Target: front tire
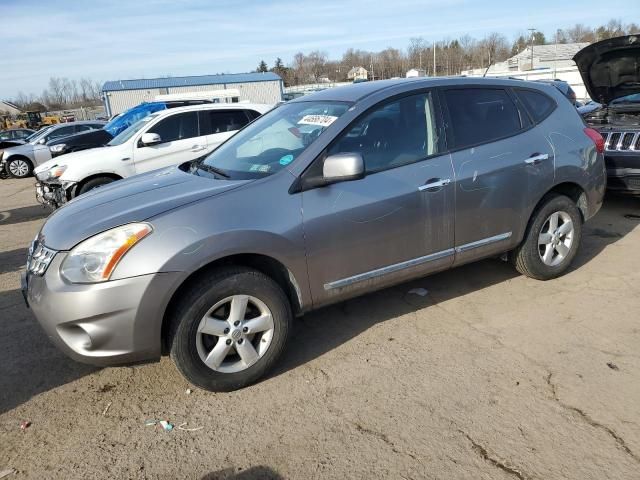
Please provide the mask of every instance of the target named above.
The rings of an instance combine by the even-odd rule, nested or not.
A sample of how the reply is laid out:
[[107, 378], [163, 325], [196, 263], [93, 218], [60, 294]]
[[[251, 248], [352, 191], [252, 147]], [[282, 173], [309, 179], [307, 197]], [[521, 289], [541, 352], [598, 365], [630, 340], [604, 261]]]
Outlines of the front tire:
[[563, 195], [553, 194], [546, 197], [532, 216], [523, 242], [511, 253], [511, 259], [516, 269], [522, 274], [538, 280], [547, 280], [555, 278], [561, 275], [567, 270], [577, 253], [580, 244], [582, 231], [582, 219], [579, 209], [571, 199]]
[[32, 162], [27, 159], [19, 157], [11, 159], [7, 162], [6, 168], [10, 176], [14, 178], [25, 178], [30, 176], [32, 172], [33, 168]]
[[186, 379], [198, 387], [211, 391], [231, 391], [250, 385], [263, 376], [273, 366], [284, 350], [290, 332], [293, 317], [288, 299], [278, 284], [261, 272], [241, 267], [227, 267], [209, 275], [200, 277], [186, 293], [171, 314], [169, 335], [170, 355], [179, 370]]
[[115, 179], [110, 177], [97, 177], [83, 183], [76, 193], [76, 197], [97, 188], [115, 181]]

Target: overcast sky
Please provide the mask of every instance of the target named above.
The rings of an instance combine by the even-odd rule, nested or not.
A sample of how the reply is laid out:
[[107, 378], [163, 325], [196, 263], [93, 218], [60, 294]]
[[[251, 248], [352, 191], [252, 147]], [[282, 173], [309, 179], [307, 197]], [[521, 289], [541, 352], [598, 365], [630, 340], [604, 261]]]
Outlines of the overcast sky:
[[85, 76], [101, 81], [131, 78], [244, 72], [254, 70], [262, 58], [271, 66], [278, 55], [288, 64], [297, 51], [323, 50], [336, 59], [348, 47], [377, 50], [390, 46], [405, 49], [410, 37], [421, 36], [428, 40], [459, 37], [465, 33], [478, 38], [491, 31], [497, 31], [510, 38], [529, 27], [534, 27], [552, 36], [555, 29], [582, 23], [592, 26], [607, 22], [613, 15], [625, 22], [640, 22], [640, 2], [636, 0], [546, 0], [524, 1], [502, 0], [285, 0], [281, 1], [181, 0], [123, 0], [101, 1], [49, 0], [0, 0], [0, 98], [14, 98], [19, 91], [40, 94], [51, 76], [78, 78]]

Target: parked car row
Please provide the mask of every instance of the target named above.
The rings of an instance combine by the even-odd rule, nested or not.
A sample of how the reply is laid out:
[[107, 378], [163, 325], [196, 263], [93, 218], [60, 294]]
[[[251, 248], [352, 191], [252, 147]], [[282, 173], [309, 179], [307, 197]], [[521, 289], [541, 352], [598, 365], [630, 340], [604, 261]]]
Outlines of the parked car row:
[[[70, 200], [93, 189], [130, 176], [192, 160], [206, 155], [244, 126], [270, 109], [272, 105], [204, 103], [171, 108], [156, 108], [158, 105], [144, 104], [136, 108], [141, 118], [129, 118], [125, 115], [114, 120], [115, 124], [122, 125], [127, 121], [130, 125], [112, 138], [105, 146], [64, 154], [42, 164], [34, 170], [37, 178], [36, 195], [38, 201], [56, 208]], [[77, 143], [78, 136], [71, 139], [66, 138], [59, 140], [65, 144]], [[108, 126], [101, 131], [101, 136], [107, 131]], [[87, 136], [99, 134], [90, 132]]]
[[18, 178], [23, 178], [31, 175], [35, 167], [51, 159], [52, 157], [48, 144], [57, 139], [66, 137], [81, 132], [92, 130], [100, 129], [104, 126], [104, 122], [98, 121], [79, 121], [77, 122], [65, 123], [53, 125], [44, 128], [27, 138], [25, 143], [5, 149], [0, 162], [0, 168], [13, 177]]

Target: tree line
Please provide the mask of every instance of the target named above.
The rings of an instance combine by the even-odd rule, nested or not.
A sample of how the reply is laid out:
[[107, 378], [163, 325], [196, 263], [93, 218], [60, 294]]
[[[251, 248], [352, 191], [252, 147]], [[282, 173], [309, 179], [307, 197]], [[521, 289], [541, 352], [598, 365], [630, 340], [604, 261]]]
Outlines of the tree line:
[[[527, 48], [530, 44], [537, 45], [558, 43], [593, 42], [627, 34], [640, 33], [640, 27], [634, 23], [624, 24], [619, 20], [611, 20], [605, 24], [592, 28], [579, 23], [566, 29], [559, 29], [549, 37], [539, 31], [518, 33], [511, 42], [501, 33], [493, 32], [480, 39], [465, 35], [455, 39], [445, 39], [435, 42], [428, 41], [421, 37], [410, 38], [408, 46], [403, 50], [391, 47], [378, 51], [372, 51], [350, 48], [345, 51], [340, 59], [330, 59], [325, 51], [315, 50], [308, 53], [297, 52], [288, 66], [278, 56], [271, 69], [263, 59], [255, 71], [262, 72], [271, 71], [281, 76], [286, 86], [325, 82], [343, 82], [348, 80], [348, 73], [351, 68], [361, 66], [368, 70], [369, 78], [381, 79], [397, 77], [403, 77], [410, 68], [422, 68], [428, 76], [449, 75], [459, 75], [464, 69], [485, 68], [494, 63], [503, 61]], [[436, 51], [434, 66], [434, 47]]]
[[47, 111], [68, 109], [93, 106], [101, 104], [101, 91], [102, 83], [93, 80], [89, 78], [80, 78], [79, 80], [56, 77], [50, 77], [48, 84], [48, 88], [44, 89], [40, 95], [30, 94], [19, 92], [17, 97], [11, 101], [21, 109], [25, 111], [38, 111], [42, 112]]

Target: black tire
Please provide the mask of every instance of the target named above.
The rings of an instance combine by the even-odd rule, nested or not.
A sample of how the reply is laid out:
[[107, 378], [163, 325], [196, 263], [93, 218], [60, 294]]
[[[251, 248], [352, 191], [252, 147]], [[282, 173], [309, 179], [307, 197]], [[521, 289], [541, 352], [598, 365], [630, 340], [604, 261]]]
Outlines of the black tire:
[[33, 165], [30, 160], [24, 157], [15, 157], [6, 162], [6, 169], [9, 175], [14, 178], [26, 178], [32, 175]]
[[97, 177], [83, 183], [77, 191], [76, 197], [96, 188], [97, 188], [110, 183], [116, 180], [116, 179], [109, 177]]
[[[555, 278], [563, 274], [570, 265], [578, 251], [581, 240], [582, 226], [582, 216], [576, 204], [569, 198], [563, 195], [551, 194], [544, 198], [532, 215], [523, 242], [511, 253], [510, 258], [516, 269], [522, 274], [538, 280], [547, 280]], [[573, 238], [567, 254], [557, 265], [547, 265], [541, 257], [541, 248], [538, 243], [539, 236], [551, 215], [557, 212], [563, 212], [569, 215], [573, 226]]]
[[[277, 361], [284, 349], [292, 327], [293, 318], [290, 304], [286, 295], [277, 283], [267, 276], [257, 271], [242, 267], [225, 267], [199, 278], [183, 296], [170, 315], [169, 321], [168, 342], [171, 357], [181, 374], [191, 383], [205, 390], [217, 392], [236, 390], [248, 386], [262, 377]], [[197, 333], [200, 322], [209, 309], [222, 300], [233, 295], [250, 295], [262, 301], [270, 310], [274, 325], [274, 333], [268, 349], [253, 365], [241, 371], [232, 373], [223, 373], [208, 367], [200, 357], [197, 348]]]

